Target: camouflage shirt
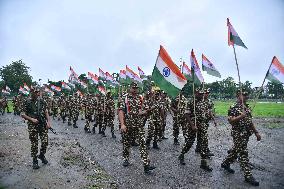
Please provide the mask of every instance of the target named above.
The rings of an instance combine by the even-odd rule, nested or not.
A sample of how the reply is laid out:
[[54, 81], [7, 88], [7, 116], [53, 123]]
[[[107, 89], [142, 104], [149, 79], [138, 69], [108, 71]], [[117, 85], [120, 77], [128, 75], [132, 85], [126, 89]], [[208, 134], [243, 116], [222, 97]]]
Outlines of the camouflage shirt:
[[[28, 116], [33, 118], [38, 119], [39, 123], [40, 124], [44, 124], [46, 120], [46, 116], [45, 113], [47, 109], [47, 105], [45, 101], [41, 98], [35, 99], [37, 100], [31, 100], [33, 99], [29, 98], [25, 100], [24, 103], [22, 111], [24, 113]], [[29, 122], [30, 124], [32, 123], [30, 122]]]
[[[252, 117], [250, 108], [246, 103], [244, 110], [245, 108], [246, 115], [247, 116], [243, 118], [237, 122], [233, 124], [233, 130], [242, 132], [245, 131], [250, 131], [252, 123]], [[239, 102], [237, 102], [229, 108], [228, 112], [228, 116], [231, 117], [236, 117], [240, 115], [241, 115], [242, 111], [242, 104]]]

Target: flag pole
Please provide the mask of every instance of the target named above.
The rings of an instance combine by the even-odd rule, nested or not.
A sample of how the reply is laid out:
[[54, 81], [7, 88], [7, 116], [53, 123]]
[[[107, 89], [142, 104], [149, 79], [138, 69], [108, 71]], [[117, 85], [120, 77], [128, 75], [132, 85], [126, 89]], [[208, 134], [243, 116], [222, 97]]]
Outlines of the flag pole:
[[193, 99], [194, 107], [193, 105], [194, 115], [194, 124], [196, 128], [197, 119], [196, 116], [196, 104], [195, 100], [196, 102], [195, 97], [195, 87], [194, 80], [195, 76], [194, 78], [195, 72], [194, 66], [192, 69], [193, 71], [192, 78], [193, 76], [193, 85], [192, 83], [193, 89]]
[[271, 63], [266, 74], [266, 76], [265, 76], [261, 86], [258, 91], [256, 97], [255, 97], [253, 102], [252, 111], [253, 111], [256, 105], [256, 102], [259, 97], [261, 92], [263, 89], [264, 84], [267, 76], [271, 67], [273, 61], [271, 61]]
[[[232, 46], [233, 46], [235, 61], [237, 69], [239, 84], [240, 92], [242, 95], [242, 86], [240, 78], [239, 66], [237, 60], [235, 48], [235, 47], [234, 43]], [[243, 110], [244, 112], [244, 105], [243, 98], [241, 98], [241, 101]]]

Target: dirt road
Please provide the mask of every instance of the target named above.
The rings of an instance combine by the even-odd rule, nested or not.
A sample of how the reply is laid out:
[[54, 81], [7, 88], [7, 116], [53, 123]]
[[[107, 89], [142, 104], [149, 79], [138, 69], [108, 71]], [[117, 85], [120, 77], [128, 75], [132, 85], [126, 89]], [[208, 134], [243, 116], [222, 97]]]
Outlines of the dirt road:
[[[53, 127], [59, 135], [49, 134], [49, 145], [47, 154], [48, 164], [46, 165], [39, 164], [41, 168], [37, 170], [32, 170], [32, 160], [30, 156], [30, 142], [28, 138], [27, 126], [20, 117], [9, 114], [0, 117], [0, 188], [102, 188], [178, 188], [254, 188], [244, 182], [243, 176], [238, 163], [232, 165], [236, 172], [234, 175], [229, 175], [222, 170], [220, 164], [232, 144], [232, 140], [230, 136], [230, 127], [224, 117], [217, 118], [218, 127], [209, 126], [209, 144], [211, 151], [216, 155], [209, 162], [214, 169], [212, 173], [207, 173], [199, 168], [200, 160], [199, 155], [194, 152], [194, 148], [185, 156], [186, 165], [181, 167], [177, 158], [182, 146], [174, 146], [173, 143], [171, 126], [173, 121], [168, 115], [166, 135], [170, 138], [160, 143], [161, 150], [155, 150], [151, 148], [149, 151], [151, 162], [157, 167], [154, 171], [152, 175], [144, 175], [143, 170], [142, 162], [140, 158], [138, 147], [133, 148], [131, 154], [131, 166], [125, 169], [122, 165], [120, 136], [118, 130], [116, 130], [117, 139], [112, 139], [109, 128], [108, 127], [106, 133], [108, 137], [104, 138], [97, 134], [85, 134], [83, 130], [84, 122], [80, 120], [78, 130], [59, 121], [53, 120]], [[250, 160], [253, 166], [253, 174], [260, 183], [260, 188], [284, 188], [284, 126], [284, 118], [279, 118], [275, 119], [270, 118], [266, 119], [256, 119], [255, 122], [262, 136], [262, 141], [257, 142], [253, 135], [249, 143], [249, 152]], [[280, 127], [271, 129], [267, 127], [270, 125], [276, 125], [280, 125]], [[183, 142], [183, 138], [180, 134], [181, 145]]]

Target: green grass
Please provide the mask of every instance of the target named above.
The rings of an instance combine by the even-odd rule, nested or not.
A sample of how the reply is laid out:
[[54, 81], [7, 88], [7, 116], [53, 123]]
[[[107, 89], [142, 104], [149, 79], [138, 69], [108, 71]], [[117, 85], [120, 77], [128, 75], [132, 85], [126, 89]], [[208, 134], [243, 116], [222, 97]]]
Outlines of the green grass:
[[[255, 107], [253, 111], [253, 116], [256, 117], [284, 117], [284, 103], [277, 103], [273, 102], [265, 103], [260, 103], [258, 102]], [[214, 102], [215, 106], [215, 111], [217, 116], [218, 115], [226, 116], [229, 108], [234, 102], [235, 101], [226, 101], [228, 102], [220, 101], [216, 101]], [[250, 105], [253, 103], [249, 102]]]
[[13, 112], [13, 102], [9, 100], [8, 103], [8, 107], [10, 112]]

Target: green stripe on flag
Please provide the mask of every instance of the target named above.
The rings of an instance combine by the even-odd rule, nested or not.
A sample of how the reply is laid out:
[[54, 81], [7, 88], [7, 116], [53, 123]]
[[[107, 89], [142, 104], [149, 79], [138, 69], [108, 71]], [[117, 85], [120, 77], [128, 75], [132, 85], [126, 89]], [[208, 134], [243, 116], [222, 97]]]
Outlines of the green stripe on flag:
[[168, 95], [172, 97], [176, 97], [179, 94], [180, 90], [165, 79], [164, 77], [160, 72], [156, 66], [155, 65], [152, 75], [152, 79], [157, 85], [161, 90], [165, 91]]

